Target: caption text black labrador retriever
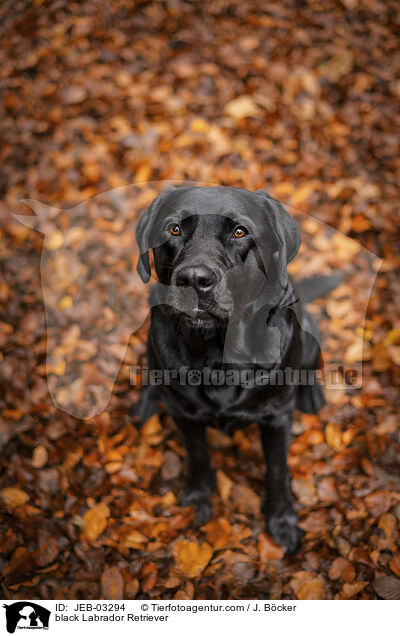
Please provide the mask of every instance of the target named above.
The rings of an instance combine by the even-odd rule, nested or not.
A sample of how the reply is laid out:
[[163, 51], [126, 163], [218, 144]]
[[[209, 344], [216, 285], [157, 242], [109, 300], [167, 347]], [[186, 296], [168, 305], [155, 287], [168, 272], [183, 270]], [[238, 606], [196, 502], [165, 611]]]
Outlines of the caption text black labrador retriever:
[[[210, 464], [206, 440], [206, 426], [214, 426], [227, 433], [256, 421], [259, 425], [266, 462], [266, 493], [263, 508], [269, 533], [292, 554], [299, 548], [302, 532], [296, 525], [297, 518], [291, 499], [287, 457], [294, 409], [316, 414], [325, 402], [319, 383], [295, 383], [278, 377], [276, 382], [264, 381], [268, 373], [281, 370], [314, 370], [318, 368], [320, 353], [317, 329], [311, 317], [302, 307], [286, 269], [300, 247], [300, 232], [296, 222], [279, 203], [263, 191], [252, 193], [246, 190], [226, 187], [179, 187], [167, 189], [156, 198], [140, 219], [137, 228], [137, 239], [140, 251], [138, 271], [145, 283], [151, 278], [150, 254], [152, 248], [158, 282], [151, 289], [151, 323], [148, 341], [148, 369], [166, 370], [187, 368], [201, 375], [204, 369], [230, 372], [231, 381], [217, 382], [182, 383], [177, 376], [157, 386], [146, 386], [134, 412], [143, 422], [158, 409], [158, 401], [163, 402], [180, 431], [187, 454], [188, 466], [185, 490], [180, 503], [195, 506], [197, 520], [202, 524], [211, 516], [209, 498], [215, 486], [215, 476]], [[235, 381], [234, 371], [258, 371], [259, 382], [245, 383]]]

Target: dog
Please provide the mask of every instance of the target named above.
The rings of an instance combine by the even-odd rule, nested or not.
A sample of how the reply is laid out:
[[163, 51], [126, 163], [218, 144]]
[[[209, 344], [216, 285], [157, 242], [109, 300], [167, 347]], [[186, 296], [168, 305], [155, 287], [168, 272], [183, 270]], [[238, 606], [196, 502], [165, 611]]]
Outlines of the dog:
[[[295, 408], [307, 413], [318, 413], [325, 401], [320, 383], [268, 382], [272, 375], [287, 370], [315, 374], [320, 362], [319, 333], [311, 315], [306, 311], [286, 267], [297, 253], [301, 243], [299, 226], [280, 203], [263, 191], [250, 192], [241, 188], [219, 187], [169, 187], [151, 203], [137, 224], [136, 237], [140, 253], [137, 269], [143, 281], [149, 282], [152, 272], [150, 253], [152, 249], [157, 281], [150, 290], [151, 318], [147, 349], [149, 370], [169, 371], [168, 382], [144, 387], [133, 413], [142, 424], [158, 410], [161, 401], [179, 429], [187, 456], [187, 476], [181, 504], [194, 506], [197, 523], [204, 524], [211, 517], [210, 496], [216, 485], [215, 474], [210, 464], [206, 439], [206, 427], [211, 426], [228, 433], [254, 422], [258, 422], [266, 465], [265, 486], [266, 492], [262, 508], [269, 534], [292, 555], [299, 549], [302, 535], [291, 497], [287, 457]], [[224, 372], [231, 382], [198, 382], [204, 370]], [[234, 381], [238, 373], [251, 370], [261, 381], [242, 384]], [[182, 368], [190, 370], [192, 382], [182, 382], [175, 371]], [[325, 292], [337, 285], [339, 279], [326, 277]]]

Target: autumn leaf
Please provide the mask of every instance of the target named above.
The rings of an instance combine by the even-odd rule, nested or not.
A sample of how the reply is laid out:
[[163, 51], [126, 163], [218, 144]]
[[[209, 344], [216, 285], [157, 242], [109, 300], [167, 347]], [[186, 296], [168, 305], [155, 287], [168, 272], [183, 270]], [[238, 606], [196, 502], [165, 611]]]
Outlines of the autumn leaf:
[[85, 526], [82, 535], [82, 539], [86, 539], [90, 541], [95, 541], [105, 529], [107, 526], [107, 521], [110, 515], [110, 511], [108, 507], [105, 503], [99, 503], [84, 514], [83, 519]]
[[292, 480], [292, 487], [293, 491], [296, 495], [303, 505], [308, 506], [315, 504], [317, 501], [317, 493], [313, 481], [309, 479], [299, 477]]
[[253, 117], [257, 116], [260, 110], [253, 98], [249, 95], [243, 95], [225, 104], [224, 108], [224, 112], [229, 116], [236, 120], [238, 120], [247, 117]]
[[217, 481], [217, 485], [218, 491], [223, 501], [226, 502], [228, 499], [231, 493], [233, 485], [233, 481], [224, 473], [220, 470], [216, 473]]
[[250, 514], [257, 515], [260, 510], [261, 501], [260, 496], [256, 493], [250, 488], [241, 484], [234, 484], [231, 491], [231, 495], [236, 505], [238, 506], [239, 510], [246, 512]]
[[396, 578], [392, 576], [381, 576], [374, 579], [373, 586], [378, 595], [382, 598], [388, 600], [400, 600], [400, 579]]
[[346, 559], [342, 557], [337, 557], [332, 563], [330, 567], [328, 575], [331, 580], [335, 580], [340, 579], [345, 582], [350, 582], [354, 580], [355, 576], [355, 569], [353, 565]]
[[8, 487], [1, 490], [0, 493], [9, 511], [11, 512], [17, 508], [24, 505], [29, 499], [29, 495], [21, 489], [14, 487]]
[[359, 581], [357, 582], [349, 583], [345, 583], [342, 589], [335, 597], [335, 599], [340, 600], [345, 600], [353, 598], [362, 590], [368, 585], [368, 582]]
[[175, 543], [172, 550], [175, 560], [183, 572], [190, 578], [197, 577], [205, 568], [211, 559], [213, 552], [212, 547], [206, 542], [199, 544], [193, 541], [184, 540]]
[[321, 578], [309, 571], [298, 571], [293, 577], [290, 582], [290, 585], [297, 599], [302, 600], [308, 600], [325, 599], [325, 594], [324, 587]]
[[123, 578], [120, 572], [117, 567], [111, 567], [104, 571], [101, 577], [101, 586], [102, 592], [104, 599], [117, 600], [123, 598], [124, 583]]
[[47, 450], [43, 445], [39, 445], [34, 449], [32, 457], [32, 466], [35, 468], [42, 468], [47, 462], [48, 458], [48, 454]]
[[259, 537], [258, 542], [258, 548], [260, 555], [261, 561], [267, 561], [271, 559], [281, 559], [284, 555], [284, 548], [276, 543], [266, 534], [262, 533]]
[[230, 522], [225, 518], [221, 517], [211, 521], [204, 526], [203, 529], [205, 532], [207, 541], [216, 549], [226, 546], [229, 541], [233, 531]]

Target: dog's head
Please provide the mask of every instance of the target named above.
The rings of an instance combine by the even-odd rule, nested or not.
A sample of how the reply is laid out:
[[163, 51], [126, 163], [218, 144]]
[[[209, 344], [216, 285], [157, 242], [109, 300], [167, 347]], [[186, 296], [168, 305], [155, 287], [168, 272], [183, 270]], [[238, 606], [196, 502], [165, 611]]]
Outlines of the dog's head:
[[[153, 248], [155, 270], [159, 281], [169, 287], [169, 311], [171, 315], [187, 321], [188, 327], [211, 328], [228, 321], [233, 311], [242, 312], [249, 303], [253, 302], [264, 287], [273, 307], [287, 287], [287, 265], [297, 253], [300, 245], [300, 232], [297, 224], [281, 205], [264, 191], [252, 192], [224, 187], [185, 187], [169, 188], [155, 199], [139, 220], [136, 233], [140, 253], [138, 271], [143, 281], [148, 282], [151, 275], [149, 252]], [[196, 292], [198, 300], [195, 310], [188, 311], [184, 303], [179, 300], [181, 291], [189, 286]]]

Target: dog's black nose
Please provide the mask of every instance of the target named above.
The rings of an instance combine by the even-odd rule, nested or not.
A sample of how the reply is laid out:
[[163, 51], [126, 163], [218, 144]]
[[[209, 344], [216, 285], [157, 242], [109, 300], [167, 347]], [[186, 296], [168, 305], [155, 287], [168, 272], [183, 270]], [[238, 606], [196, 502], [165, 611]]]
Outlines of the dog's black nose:
[[204, 266], [185, 266], [177, 273], [176, 280], [176, 286], [192, 286], [197, 292], [208, 292], [213, 288], [217, 280], [217, 278], [213, 271]]

